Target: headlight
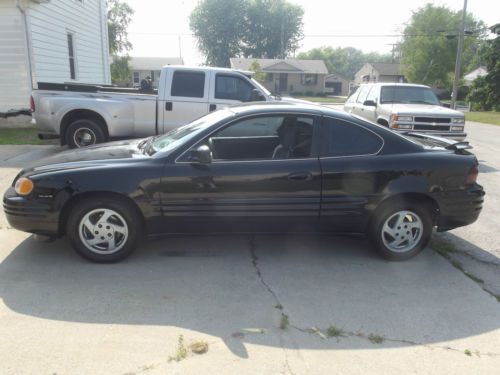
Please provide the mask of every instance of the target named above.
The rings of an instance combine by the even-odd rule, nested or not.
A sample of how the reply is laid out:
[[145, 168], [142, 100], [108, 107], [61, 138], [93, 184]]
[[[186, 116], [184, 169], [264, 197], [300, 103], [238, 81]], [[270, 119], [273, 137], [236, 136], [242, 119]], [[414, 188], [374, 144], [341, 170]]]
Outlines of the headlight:
[[462, 126], [451, 126], [450, 130], [453, 131], [463, 131], [464, 127]]
[[413, 122], [413, 116], [399, 116], [399, 115], [395, 117], [396, 121], [401, 122]]
[[33, 182], [29, 179], [24, 177], [21, 177], [16, 181], [15, 186], [15, 190], [18, 195], [25, 196], [29, 195], [33, 190], [34, 186]]
[[452, 118], [451, 121], [452, 124], [464, 124], [464, 118]]

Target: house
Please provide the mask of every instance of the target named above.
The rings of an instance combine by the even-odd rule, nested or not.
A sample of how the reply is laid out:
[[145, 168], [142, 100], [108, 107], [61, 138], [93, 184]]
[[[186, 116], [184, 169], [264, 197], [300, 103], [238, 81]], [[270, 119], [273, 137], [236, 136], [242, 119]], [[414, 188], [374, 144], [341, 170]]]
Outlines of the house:
[[480, 66], [464, 76], [464, 82], [465, 86], [471, 86], [476, 78], [484, 76], [488, 74], [487, 70], [485, 66]]
[[397, 63], [365, 63], [363, 66], [355, 75], [354, 83], [357, 85], [364, 83], [375, 82], [389, 82], [402, 83], [406, 81], [404, 76], [401, 71], [401, 65]]
[[324, 81], [328, 72], [323, 60], [273, 59], [235, 58], [230, 59], [231, 68], [243, 70], [251, 70], [252, 66], [258, 64], [260, 72], [265, 73], [265, 78], [262, 84], [270, 91], [274, 93], [287, 94], [297, 94], [299, 93], [309, 95], [324, 94]]
[[131, 74], [130, 81], [126, 83], [126, 86], [133, 87], [139, 87], [142, 80], [149, 76], [153, 83], [153, 88], [158, 88], [161, 68], [168, 65], [183, 65], [184, 63], [182, 57], [131, 57], [129, 64], [131, 68]]
[[106, 0], [0, 0], [0, 112], [9, 110], [29, 107], [29, 99], [32, 88], [36, 88], [37, 82], [59, 82], [110, 83], [110, 63], [108, 47]]
[[324, 92], [331, 95], [343, 96], [347, 96], [349, 92], [350, 88], [350, 81], [346, 78], [339, 74], [335, 73], [334, 74], [330, 74], [325, 77], [325, 85]]

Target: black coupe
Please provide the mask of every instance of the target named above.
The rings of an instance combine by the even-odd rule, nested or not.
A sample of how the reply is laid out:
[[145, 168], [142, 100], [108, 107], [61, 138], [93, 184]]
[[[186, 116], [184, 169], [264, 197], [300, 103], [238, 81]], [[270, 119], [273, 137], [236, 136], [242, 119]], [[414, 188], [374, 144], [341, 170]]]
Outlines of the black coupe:
[[132, 252], [142, 235], [155, 236], [166, 234], [214, 232], [301, 232], [320, 231], [367, 234], [382, 256], [393, 261], [413, 257], [425, 247], [435, 226], [441, 231], [469, 224], [476, 220], [482, 208], [484, 190], [477, 182], [478, 164], [476, 157], [466, 150], [468, 145], [417, 133], [397, 134], [388, 129], [345, 113], [314, 105], [285, 103], [261, 104], [255, 103], [219, 110], [166, 134], [141, 140], [123, 141], [63, 152], [42, 160], [20, 173], [4, 196], [4, 211], [12, 227], [47, 238], [67, 235], [78, 253], [95, 262], [112, 262], [121, 260]]

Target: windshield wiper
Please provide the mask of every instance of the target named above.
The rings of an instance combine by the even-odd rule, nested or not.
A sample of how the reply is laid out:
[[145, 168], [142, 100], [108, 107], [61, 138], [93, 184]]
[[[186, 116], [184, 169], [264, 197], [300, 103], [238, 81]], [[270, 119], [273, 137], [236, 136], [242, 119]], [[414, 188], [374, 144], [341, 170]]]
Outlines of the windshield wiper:
[[422, 100], [414, 100], [409, 103], [412, 104], [414, 103], [417, 104], [425, 104], [436, 105], [438, 104]]

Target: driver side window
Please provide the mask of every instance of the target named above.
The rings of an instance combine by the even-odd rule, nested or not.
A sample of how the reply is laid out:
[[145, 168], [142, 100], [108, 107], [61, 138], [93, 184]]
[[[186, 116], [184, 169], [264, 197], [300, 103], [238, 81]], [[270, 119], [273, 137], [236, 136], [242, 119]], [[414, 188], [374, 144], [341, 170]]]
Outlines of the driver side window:
[[240, 120], [209, 136], [204, 143], [210, 147], [214, 161], [261, 160], [288, 159], [310, 157], [311, 150], [314, 118], [310, 117], [287, 115], [280, 115], [278, 116], [263, 116]]

